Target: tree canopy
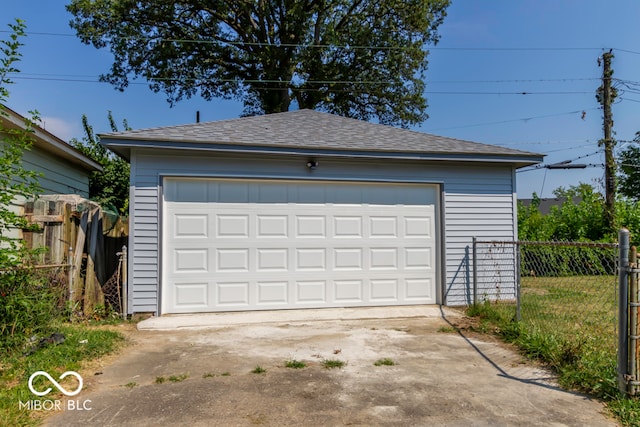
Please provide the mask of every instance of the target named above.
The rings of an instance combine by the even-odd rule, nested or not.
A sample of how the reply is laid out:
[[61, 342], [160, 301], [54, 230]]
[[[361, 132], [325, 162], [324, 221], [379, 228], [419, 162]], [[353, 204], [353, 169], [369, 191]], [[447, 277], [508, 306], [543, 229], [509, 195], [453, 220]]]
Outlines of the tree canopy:
[[[27, 169], [23, 162], [23, 154], [33, 146], [33, 132], [39, 119], [37, 112], [31, 112], [30, 117], [24, 117], [24, 128], [12, 128], [4, 125], [0, 121], [0, 248], [0, 279], [0, 290], [5, 293], [10, 274], [5, 275], [6, 272], [27, 261], [31, 252], [24, 247], [20, 238], [16, 237], [15, 230], [20, 229], [32, 229], [37, 228], [29, 224], [25, 217], [20, 214], [12, 205], [23, 200], [34, 200], [41, 189], [39, 182], [40, 173]], [[25, 30], [26, 26], [22, 20], [17, 19], [14, 24], [9, 24], [10, 32], [9, 38], [5, 40], [0, 40], [0, 116], [7, 116], [4, 105], [8, 102], [10, 93], [8, 87], [13, 82], [9, 77], [10, 73], [17, 73], [16, 63], [20, 61], [22, 55], [19, 50], [22, 45], [20, 38], [26, 35]], [[5, 317], [0, 313], [0, 321]], [[0, 335], [4, 329], [0, 327]]]
[[109, 48], [115, 58], [110, 71], [100, 77], [123, 91], [133, 78], [146, 79], [154, 92], [165, 92], [171, 104], [198, 94], [208, 101], [217, 98], [242, 100], [247, 115], [288, 111], [293, 101], [300, 108], [314, 109], [363, 120], [377, 119], [380, 123], [407, 127], [427, 119], [424, 77], [427, 68], [428, 46], [439, 41], [438, 26], [443, 22], [450, 0], [280, 0], [248, 1], [158, 0], [143, 2], [132, 0], [72, 0], [66, 9], [74, 16], [70, 24], [82, 42], [101, 48]]
[[[128, 211], [129, 191], [129, 181], [130, 167], [129, 163], [116, 155], [101, 144], [86, 116], [82, 114], [82, 122], [85, 135], [82, 140], [73, 139], [69, 142], [81, 152], [100, 164], [104, 172], [92, 172], [89, 177], [89, 197], [104, 206], [111, 205], [120, 213], [125, 215]], [[117, 133], [118, 129], [110, 110], [107, 116], [112, 131]], [[123, 120], [124, 130], [130, 130], [127, 120]]]
[[620, 194], [633, 200], [640, 200], [640, 148], [637, 143], [640, 143], [640, 132], [637, 132], [634, 141], [636, 144], [628, 146], [619, 154], [619, 168], [618, 181]]

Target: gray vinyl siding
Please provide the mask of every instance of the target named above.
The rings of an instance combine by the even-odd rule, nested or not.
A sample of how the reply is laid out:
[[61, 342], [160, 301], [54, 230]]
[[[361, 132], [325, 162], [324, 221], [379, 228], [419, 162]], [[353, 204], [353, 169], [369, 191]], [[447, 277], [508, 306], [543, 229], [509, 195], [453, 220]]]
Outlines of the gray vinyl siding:
[[87, 171], [69, 162], [66, 162], [35, 147], [23, 153], [23, 164], [25, 169], [39, 172], [41, 175], [39, 182], [41, 189], [41, 194], [76, 194], [85, 198], [89, 198], [89, 180]]
[[438, 183], [442, 191], [442, 202], [438, 237], [444, 253], [439, 255], [439, 265], [443, 270], [439, 276], [439, 286], [442, 290], [439, 302], [451, 305], [466, 304], [471, 301], [472, 278], [471, 263], [472, 238], [512, 240], [516, 237], [514, 166], [502, 163], [481, 164], [477, 163], [361, 160], [316, 157], [320, 165], [311, 172], [305, 166], [308, 159], [304, 156], [244, 156], [239, 155], [135, 149], [131, 154], [132, 175], [130, 229], [130, 287], [129, 312], [158, 312], [160, 293], [161, 265], [161, 183], [164, 176], [275, 178], [289, 179], [387, 181]]
[[137, 153], [134, 152], [131, 159], [131, 185], [130, 224], [136, 224], [130, 227], [130, 245], [132, 249], [130, 253], [130, 264], [134, 268], [129, 272], [131, 293], [128, 307], [130, 313], [141, 312], [157, 312], [159, 293], [159, 250], [160, 244], [159, 225], [159, 199], [158, 172], [145, 173], [144, 163], [139, 163]]

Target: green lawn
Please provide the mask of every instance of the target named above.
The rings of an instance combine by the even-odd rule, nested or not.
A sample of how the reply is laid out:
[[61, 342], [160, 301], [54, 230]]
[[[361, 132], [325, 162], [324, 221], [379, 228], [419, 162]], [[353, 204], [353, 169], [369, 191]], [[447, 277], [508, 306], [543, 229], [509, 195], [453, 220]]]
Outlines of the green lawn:
[[514, 304], [486, 302], [470, 309], [468, 314], [481, 317], [483, 324], [497, 325], [500, 333], [507, 341], [516, 343], [527, 356], [546, 362], [558, 373], [560, 384], [566, 388], [588, 393], [604, 399], [612, 412], [624, 425], [640, 425], [640, 400], [623, 397], [618, 393], [616, 380], [617, 342], [617, 303], [616, 298], [617, 280], [615, 276], [604, 275], [600, 276], [529, 277], [521, 278], [521, 322], [514, 322], [516, 309]]
[[[38, 425], [48, 411], [44, 410], [31, 410], [20, 406], [20, 402], [27, 402], [33, 400], [46, 400], [53, 401], [64, 397], [59, 391], [55, 390], [45, 397], [40, 398], [32, 394], [28, 387], [29, 376], [37, 371], [45, 371], [55, 378], [59, 378], [61, 374], [67, 371], [77, 371], [81, 372], [85, 363], [114, 351], [122, 344], [124, 336], [110, 327], [60, 323], [53, 326], [57, 332], [64, 334], [65, 338], [64, 342], [60, 344], [49, 344], [29, 354], [22, 348], [16, 348], [3, 355], [0, 359], [0, 426], [27, 426]], [[34, 386], [41, 390], [51, 385], [39, 376], [34, 382]]]

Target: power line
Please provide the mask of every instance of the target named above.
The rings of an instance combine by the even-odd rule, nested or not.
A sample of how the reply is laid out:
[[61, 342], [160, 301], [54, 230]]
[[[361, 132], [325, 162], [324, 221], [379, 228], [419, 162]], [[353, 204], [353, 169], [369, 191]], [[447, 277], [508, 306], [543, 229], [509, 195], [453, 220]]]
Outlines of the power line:
[[[599, 81], [600, 77], [594, 77], [592, 78], [567, 78], [545, 79], [514, 79], [492, 80], [427, 80], [427, 84], [479, 84], [510, 83], [528, 83], [551, 82], [563, 82], [586, 81]], [[58, 78], [62, 77], [69, 78], [95, 78], [94, 75], [55, 74], [53, 73], [29, 73], [22, 72], [18, 73], [8, 73], [9, 76], [19, 78], [23, 76], [33, 78], [37, 77], [50, 78]], [[339, 83], [340, 81], [309, 81], [307, 82], [320, 83]], [[259, 82], [270, 82], [281, 83], [281, 80], [259, 80]], [[220, 79], [216, 81], [235, 81], [236, 80], [230, 79]], [[371, 83], [384, 83], [380, 82], [372, 81]], [[350, 81], [341, 81], [345, 83], [349, 83]]]
[[[479, 91], [425, 91], [424, 94], [437, 95], [518, 95], [522, 96], [529, 95], [573, 95], [590, 94], [593, 92], [587, 91], [519, 91], [509, 92], [505, 91], [501, 92]], [[99, 80], [80, 78], [38, 77], [32, 77], [16, 75], [10, 79], [25, 80], [52, 81], [83, 83], [106, 83]], [[316, 91], [339, 92], [363, 92], [363, 91], [351, 88], [314, 88], [288, 87], [293, 91]], [[316, 84], [346, 84], [350, 85], [355, 84], [386, 84], [389, 82], [375, 81], [309, 81], [305, 83]], [[151, 82], [194, 81], [198, 79], [151, 78], [146, 82], [138, 82], [134, 81], [127, 83], [130, 85], [147, 85]], [[261, 83], [271, 84], [284, 82], [279, 80], [244, 80], [222, 79], [217, 79], [214, 81], [223, 83], [228, 82]], [[284, 87], [254, 87], [255, 90], [280, 90]]]
[[[388, 46], [360, 45], [295, 44], [287, 43], [243, 42], [213, 40], [181, 39], [137, 36], [130, 36], [128, 37], [107, 37], [111, 39], [141, 40], [146, 41], [180, 43], [217, 44], [247, 46], [291, 47], [322, 48], [374, 49], [387, 50], [404, 50], [408, 47]], [[428, 50], [453, 51], [503, 51], [507, 52], [512, 51], [521, 52], [534, 51], [581, 51], [604, 50], [600, 47], [444, 47], [432, 46]], [[76, 34], [66, 33], [42, 32], [26, 32], [26, 35], [53, 37], [76, 37]], [[12, 33], [8, 30], [0, 30], [0, 33]], [[623, 52], [636, 53], [638, 52], [619, 50]]]
[[640, 52], [636, 51], [629, 50], [625, 49], [613, 48], [614, 51], [622, 52], [627, 53], [633, 54], [640, 55]]
[[562, 113], [552, 114], [522, 118], [505, 120], [501, 121], [480, 123], [459, 126], [429, 129], [429, 131], [437, 131], [444, 130], [459, 129], [480, 126], [492, 125], [510, 123], [514, 122], [527, 121], [537, 119], [555, 117], [567, 115], [580, 114], [585, 111], [596, 110], [599, 108], [589, 108], [591, 109], [578, 110]]

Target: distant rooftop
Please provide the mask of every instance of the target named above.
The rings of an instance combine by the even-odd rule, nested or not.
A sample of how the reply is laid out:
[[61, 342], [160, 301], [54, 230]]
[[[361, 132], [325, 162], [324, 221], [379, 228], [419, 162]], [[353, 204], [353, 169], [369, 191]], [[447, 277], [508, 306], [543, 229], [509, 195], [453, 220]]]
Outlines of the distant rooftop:
[[[555, 206], [559, 208], [567, 201], [567, 198], [541, 198], [539, 203], [538, 210], [542, 215], [546, 215], [550, 213], [552, 207]], [[519, 199], [523, 206], [528, 207], [533, 203], [533, 199]], [[582, 197], [577, 196], [573, 198], [573, 204], [578, 204], [582, 201]]]

